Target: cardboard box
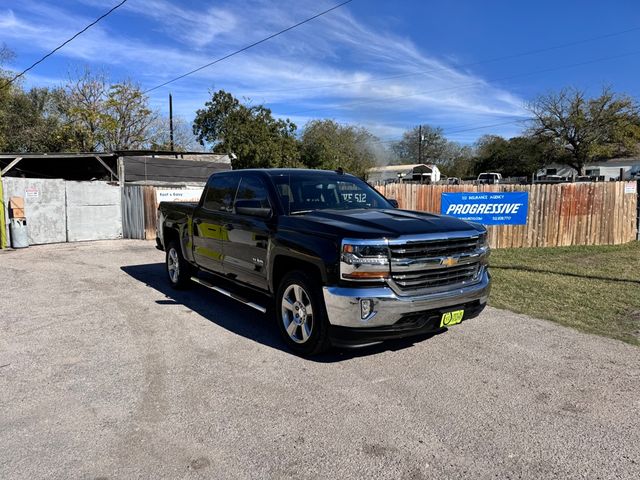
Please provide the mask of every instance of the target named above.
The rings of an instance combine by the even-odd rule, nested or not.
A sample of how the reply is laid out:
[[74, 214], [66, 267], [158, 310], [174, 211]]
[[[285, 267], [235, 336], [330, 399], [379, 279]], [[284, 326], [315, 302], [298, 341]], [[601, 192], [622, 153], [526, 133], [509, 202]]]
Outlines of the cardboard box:
[[24, 199], [23, 197], [13, 196], [15, 197], [10, 197], [9, 202], [9, 208], [12, 209], [24, 209]]
[[13, 218], [25, 218], [25, 213], [24, 208], [11, 208], [10, 211], [10, 217]]

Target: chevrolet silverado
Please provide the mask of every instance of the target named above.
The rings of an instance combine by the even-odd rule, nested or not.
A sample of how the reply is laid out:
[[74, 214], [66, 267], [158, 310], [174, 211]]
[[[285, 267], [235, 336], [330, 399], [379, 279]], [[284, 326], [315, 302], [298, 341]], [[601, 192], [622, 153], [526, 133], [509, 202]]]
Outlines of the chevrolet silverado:
[[283, 339], [292, 350], [301, 355], [314, 355], [333, 345], [348, 346], [371, 344], [389, 339], [437, 332], [478, 315], [485, 306], [491, 288], [487, 262], [489, 254], [486, 229], [480, 225], [449, 217], [398, 209], [396, 201], [386, 199], [366, 182], [342, 172], [295, 169], [256, 169], [214, 173], [208, 181], [198, 204], [160, 202], [157, 247], [166, 252], [167, 277], [173, 288], [183, 288], [195, 282], [230, 297], [264, 313], [272, 312]]

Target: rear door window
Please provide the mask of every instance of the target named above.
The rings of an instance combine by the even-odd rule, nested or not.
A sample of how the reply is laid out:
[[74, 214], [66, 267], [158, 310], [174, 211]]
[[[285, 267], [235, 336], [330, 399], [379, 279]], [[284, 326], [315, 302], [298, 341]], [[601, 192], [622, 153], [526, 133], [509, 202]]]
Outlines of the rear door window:
[[214, 175], [207, 186], [207, 190], [203, 204], [204, 208], [212, 211], [231, 212], [238, 185], [239, 179], [238, 175]]
[[241, 179], [234, 204], [240, 202], [243, 206], [253, 208], [269, 208], [270, 206], [267, 189], [262, 179], [254, 176], [246, 176]]

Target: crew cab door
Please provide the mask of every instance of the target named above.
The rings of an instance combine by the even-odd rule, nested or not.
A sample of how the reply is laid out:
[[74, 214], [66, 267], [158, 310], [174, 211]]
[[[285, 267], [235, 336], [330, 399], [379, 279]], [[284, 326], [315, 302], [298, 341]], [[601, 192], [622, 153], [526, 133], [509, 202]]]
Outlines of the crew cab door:
[[221, 173], [213, 175], [208, 183], [200, 203], [193, 215], [193, 236], [193, 253], [196, 264], [201, 267], [216, 273], [224, 274], [223, 263], [223, 242], [229, 237], [226, 228], [229, 219], [232, 215], [231, 211], [239, 180], [239, 175]]
[[260, 289], [267, 290], [266, 262], [270, 233], [270, 226], [273, 210], [269, 200], [268, 190], [263, 179], [258, 176], [249, 174], [241, 177], [233, 207], [233, 214], [225, 228], [226, 235], [223, 241], [224, 261], [224, 269], [227, 276]]

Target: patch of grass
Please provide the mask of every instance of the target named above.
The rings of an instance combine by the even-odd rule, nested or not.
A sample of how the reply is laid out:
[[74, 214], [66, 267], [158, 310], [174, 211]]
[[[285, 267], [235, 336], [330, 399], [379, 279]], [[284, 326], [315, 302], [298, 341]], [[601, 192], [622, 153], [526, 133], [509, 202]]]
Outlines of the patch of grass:
[[491, 261], [493, 286], [489, 302], [492, 306], [549, 320], [587, 332], [618, 339], [634, 345], [640, 345], [640, 242], [633, 242], [625, 245], [613, 246], [588, 246], [553, 248], [513, 249], [501, 249], [492, 251]]

